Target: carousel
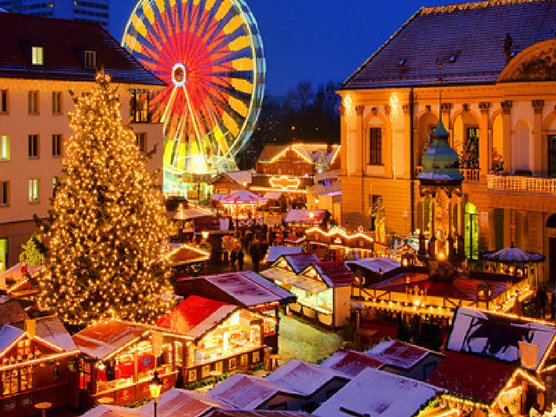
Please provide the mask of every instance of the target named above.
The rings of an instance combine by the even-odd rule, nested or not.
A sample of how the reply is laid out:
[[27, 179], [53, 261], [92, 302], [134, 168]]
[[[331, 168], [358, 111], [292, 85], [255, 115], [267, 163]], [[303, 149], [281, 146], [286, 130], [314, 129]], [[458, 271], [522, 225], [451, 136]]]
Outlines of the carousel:
[[240, 190], [237, 190], [220, 198], [219, 203], [224, 208], [224, 212], [231, 216], [237, 227], [246, 226], [253, 224], [260, 224], [264, 223], [263, 212], [260, 207], [265, 204], [267, 200], [266, 199], [244, 189]]

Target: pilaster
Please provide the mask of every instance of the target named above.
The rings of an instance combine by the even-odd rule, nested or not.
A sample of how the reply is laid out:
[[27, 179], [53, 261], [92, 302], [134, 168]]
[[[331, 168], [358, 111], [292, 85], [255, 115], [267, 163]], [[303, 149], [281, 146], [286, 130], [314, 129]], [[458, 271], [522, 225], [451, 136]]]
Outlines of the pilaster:
[[341, 151], [340, 157], [341, 155], [341, 161], [340, 176], [346, 176], [348, 171], [347, 169], [348, 157], [347, 150], [348, 152], [347, 137], [347, 129], [345, 117], [346, 117], [346, 111], [344, 105], [339, 105], [340, 123]]
[[364, 105], [359, 105], [355, 107], [356, 119], [356, 150], [357, 154], [355, 160], [356, 160], [355, 173], [356, 176], [363, 176], [364, 168], [365, 151], [364, 147], [365, 141], [365, 130], [363, 125], [363, 121]]
[[490, 172], [492, 158], [491, 151], [492, 153], [491, 139], [489, 135], [489, 115], [492, 104], [488, 102], [480, 102], [479, 106], [481, 114], [479, 125], [479, 163], [481, 178], [484, 178]]
[[542, 138], [543, 118], [544, 100], [533, 100], [532, 105], [534, 113], [533, 140], [533, 169], [534, 174], [539, 175], [543, 175], [543, 163], [543, 159]]
[[511, 120], [512, 100], [507, 100], [500, 103], [502, 110], [503, 134], [503, 149], [504, 167], [504, 171], [511, 173], [513, 168], [511, 165], [512, 160], [511, 155]]

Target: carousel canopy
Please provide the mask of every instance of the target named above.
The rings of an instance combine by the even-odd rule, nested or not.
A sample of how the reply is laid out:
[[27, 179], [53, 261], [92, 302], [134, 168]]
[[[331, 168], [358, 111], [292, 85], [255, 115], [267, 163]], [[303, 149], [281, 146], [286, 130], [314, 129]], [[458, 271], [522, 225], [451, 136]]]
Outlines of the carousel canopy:
[[513, 263], [518, 262], [531, 263], [540, 262], [544, 260], [544, 256], [536, 253], [528, 252], [516, 247], [512, 246], [495, 252], [488, 252], [483, 255], [484, 258], [490, 261], [498, 262], [503, 263]]
[[265, 201], [264, 197], [261, 197], [253, 193], [243, 189], [241, 190], [237, 190], [225, 196], [220, 199], [221, 203], [227, 204], [244, 203], [250, 203], [254, 204]]

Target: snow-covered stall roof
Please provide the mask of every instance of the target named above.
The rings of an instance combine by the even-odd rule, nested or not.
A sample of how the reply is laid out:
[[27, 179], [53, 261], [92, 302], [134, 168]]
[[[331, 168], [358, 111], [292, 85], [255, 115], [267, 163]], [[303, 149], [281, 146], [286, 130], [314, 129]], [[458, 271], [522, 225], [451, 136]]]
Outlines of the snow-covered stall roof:
[[316, 417], [312, 414], [308, 414], [303, 412], [285, 411], [260, 411], [226, 410], [216, 410], [206, 415], [206, 417]]
[[[285, 223], [297, 223], [314, 224], [318, 224], [322, 223], [325, 219], [328, 210], [320, 209], [311, 210], [309, 209], [290, 209], [287, 214], [284, 220]], [[314, 215], [311, 217], [311, 213]]]
[[61, 348], [67, 352], [79, 349], [78, 348], [74, 341], [58, 317], [52, 316], [48, 317], [38, 318], [36, 320], [35, 335], [41, 338], [52, 344]]
[[423, 348], [397, 340], [392, 339], [390, 340], [382, 341], [366, 352], [367, 354], [380, 361], [388, 365], [407, 370], [412, 368], [431, 354], [439, 355], [439, 354]]
[[209, 261], [211, 253], [196, 247], [186, 244], [170, 244], [170, 251], [164, 256], [168, 257], [173, 265], [180, 265]]
[[167, 211], [167, 218], [175, 220], [187, 220], [205, 217], [214, 217], [214, 213], [212, 211], [200, 207], [196, 208], [183, 208], [181, 205], [178, 210], [172, 211]]
[[298, 275], [293, 272], [282, 269], [282, 268], [273, 267], [261, 272], [261, 275], [269, 279], [279, 281], [283, 283], [290, 284], [295, 287], [314, 294], [322, 292], [328, 289], [328, 287], [324, 282]]
[[364, 353], [348, 350], [341, 350], [336, 352], [324, 361], [320, 363], [320, 366], [329, 368], [350, 378], [353, 378], [365, 369], [369, 368], [376, 369], [380, 369], [384, 364], [383, 362]]
[[288, 396], [301, 397], [302, 393], [282, 387], [264, 378], [238, 374], [234, 374], [229, 378], [225, 380], [207, 393], [212, 397], [225, 402], [238, 409], [247, 410], [254, 410], [276, 395], [280, 394]]
[[[206, 394], [193, 391], [177, 389], [171, 389], [160, 396], [157, 408], [157, 415], [164, 417], [195, 417], [206, 416], [207, 413], [214, 409], [229, 408], [228, 404], [212, 397]], [[140, 413], [146, 417], [150, 417], [154, 415], [153, 403], [149, 402], [140, 408]]]
[[301, 274], [315, 278], [320, 278], [330, 288], [351, 286], [353, 279], [353, 273], [349, 267], [342, 261], [336, 262], [323, 262], [315, 263], [307, 267]]
[[29, 319], [29, 317], [22, 305], [20, 301], [11, 298], [7, 296], [0, 296], [0, 326], [6, 324], [11, 324], [24, 321], [24, 320]]
[[316, 410], [312, 413], [319, 417], [347, 417], [358, 414], [362, 415], [367, 414], [373, 417], [391, 417], [412, 416], [416, 414], [424, 404], [428, 402], [442, 390], [429, 384], [377, 370], [368, 368], [359, 373], [355, 378]]
[[221, 323], [240, 307], [227, 303], [193, 295], [191, 295], [171, 311], [167, 313], [157, 321], [156, 327], [168, 329], [182, 334], [191, 336], [198, 339]]
[[265, 260], [266, 263], [272, 263], [276, 261], [280, 257], [284, 255], [297, 254], [302, 253], [303, 249], [302, 247], [292, 246], [294, 247], [286, 246], [270, 246], [266, 255]]
[[505, 364], [495, 361], [457, 352], [448, 352], [443, 360], [429, 377], [428, 382], [464, 398], [468, 398], [488, 404], [492, 402], [503, 387], [510, 378], [516, 367], [512, 365]]
[[512, 317], [466, 308], [459, 308], [455, 314], [454, 321], [447, 345], [447, 349], [452, 351], [478, 354], [507, 362], [516, 362], [520, 360], [519, 342], [524, 342], [538, 346], [538, 353], [535, 367], [530, 369], [536, 369], [549, 348], [552, 341], [556, 335], [556, 329], [553, 325], [536, 322], [532, 319]]
[[2, 352], [13, 343], [16, 339], [20, 337], [23, 332], [24, 331], [20, 329], [8, 324], [6, 324], [0, 328], [0, 352]]
[[124, 407], [116, 406], [101, 404], [94, 408], [81, 415], [81, 417], [146, 417], [139, 409], [133, 409]]
[[92, 358], [102, 359], [131, 343], [135, 340], [139, 340], [143, 336], [149, 331], [146, 327], [136, 324], [123, 322], [116, 320], [109, 320], [111, 321], [100, 322], [89, 326], [73, 336], [73, 340], [82, 353]]
[[267, 376], [266, 379], [284, 388], [303, 393], [305, 395], [310, 396], [334, 379], [338, 378], [347, 382], [349, 379], [342, 374], [329, 368], [300, 361], [296, 359], [292, 359], [272, 373]]
[[370, 271], [370, 272], [384, 274], [401, 267], [401, 263], [393, 259], [389, 258], [361, 258], [363, 259], [347, 261], [346, 264], [352, 268], [352, 270], [355, 269], [354, 266], [358, 267], [362, 269]]
[[252, 183], [253, 171], [251, 170], [244, 170], [242, 171], [235, 171], [225, 172], [224, 174], [232, 180], [241, 185], [245, 183], [250, 184]]
[[310, 265], [315, 263], [319, 263], [320, 259], [314, 254], [310, 253], [300, 253], [298, 254], [287, 254], [283, 255], [276, 260], [272, 265], [274, 267], [278, 267], [283, 269], [290, 270], [297, 274], [301, 272]]

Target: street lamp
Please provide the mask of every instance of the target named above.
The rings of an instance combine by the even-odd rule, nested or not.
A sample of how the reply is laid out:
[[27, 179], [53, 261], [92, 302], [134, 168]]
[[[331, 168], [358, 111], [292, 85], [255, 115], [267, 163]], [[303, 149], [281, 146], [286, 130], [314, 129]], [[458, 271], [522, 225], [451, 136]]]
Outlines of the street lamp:
[[153, 379], [150, 381], [149, 386], [150, 393], [153, 400], [154, 408], [154, 417], [157, 417], [157, 407], [158, 401], [162, 387], [163, 383], [161, 379], [159, 378], [158, 374], [159, 373], [155, 370]]

